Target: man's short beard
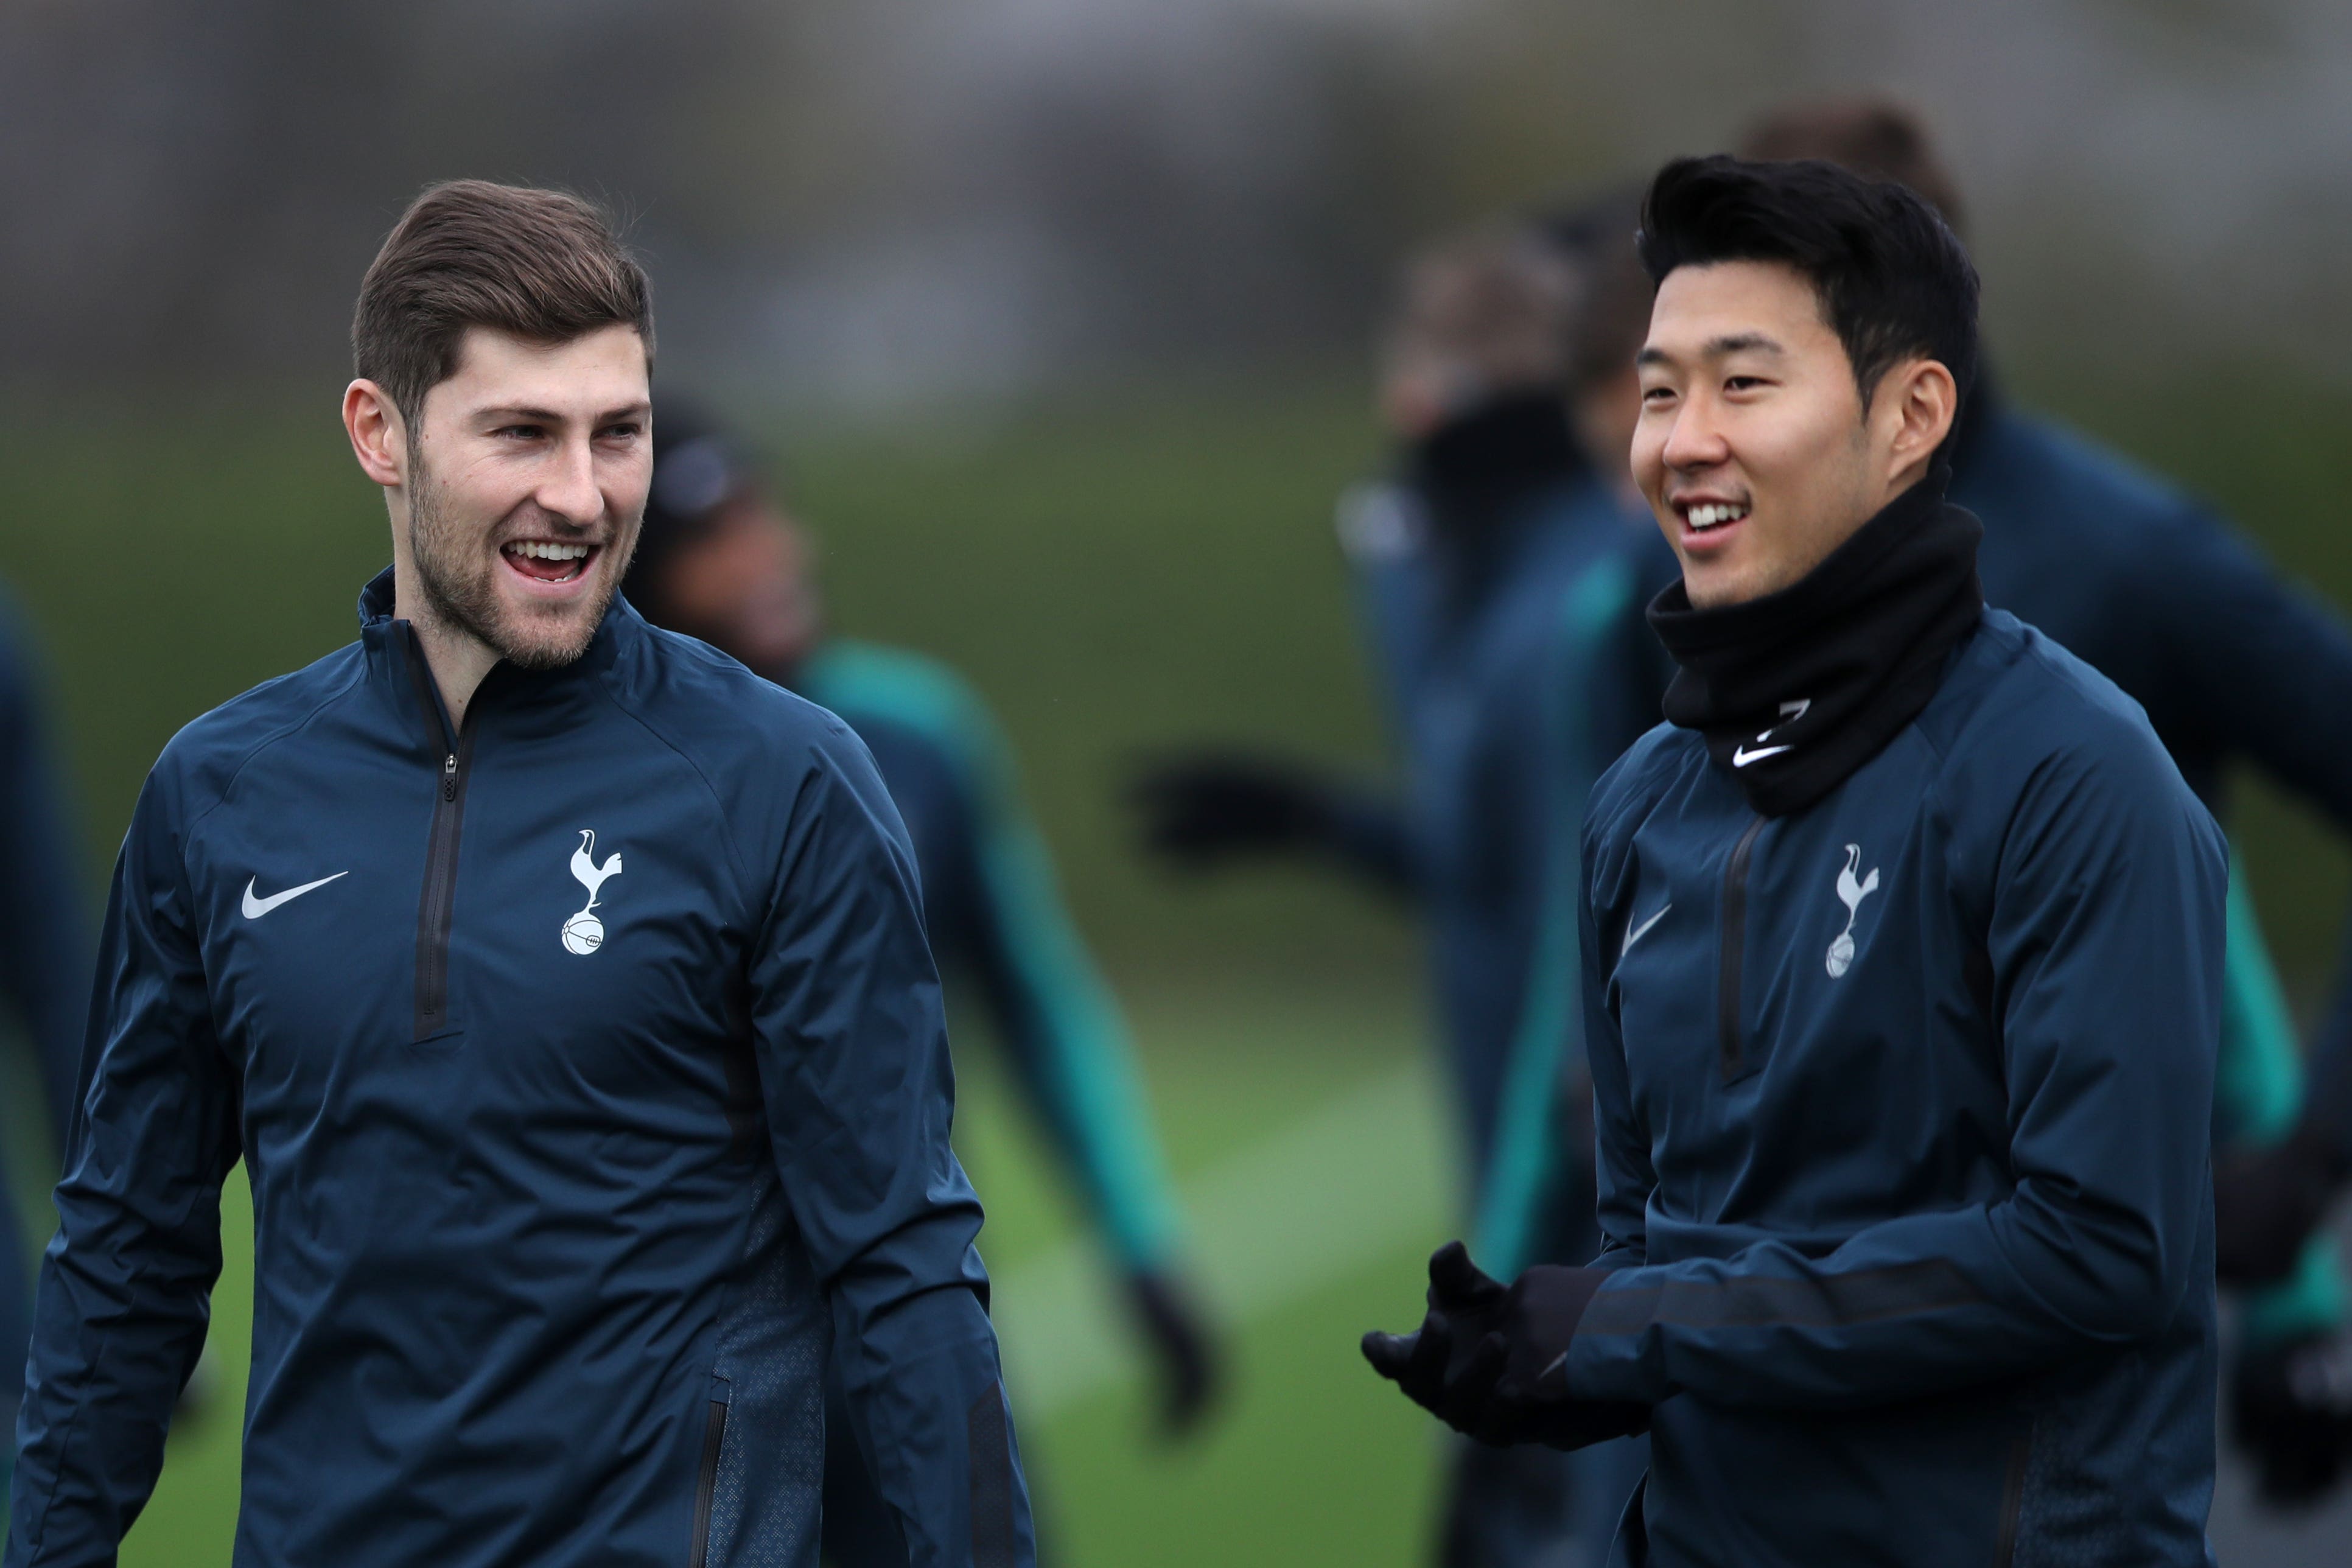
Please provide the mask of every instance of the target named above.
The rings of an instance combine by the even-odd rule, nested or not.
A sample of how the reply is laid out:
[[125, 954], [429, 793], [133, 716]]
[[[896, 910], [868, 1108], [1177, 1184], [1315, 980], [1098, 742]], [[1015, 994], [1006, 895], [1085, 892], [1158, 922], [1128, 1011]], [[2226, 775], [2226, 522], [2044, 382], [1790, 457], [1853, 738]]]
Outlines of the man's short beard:
[[509, 662], [530, 670], [555, 669], [574, 662], [587, 651], [618, 587], [618, 573], [606, 571], [602, 589], [583, 604], [581, 615], [545, 617], [534, 625], [512, 614], [500, 599], [492, 574], [503, 569], [494, 558], [477, 570], [469, 568], [478, 537], [461, 525], [452, 525], [441, 503], [441, 491], [419, 452], [418, 479], [410, 494], [409, 542], [419, 598], [431, 618], [446, 628], [468, 635]]

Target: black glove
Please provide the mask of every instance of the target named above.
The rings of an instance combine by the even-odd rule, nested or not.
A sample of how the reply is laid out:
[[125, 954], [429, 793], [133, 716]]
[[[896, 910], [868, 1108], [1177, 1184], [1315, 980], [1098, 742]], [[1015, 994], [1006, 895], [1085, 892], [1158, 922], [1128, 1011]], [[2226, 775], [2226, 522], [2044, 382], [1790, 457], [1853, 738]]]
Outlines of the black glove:
[[1142, 770], [1129, 785], [1129, 800], [1143, 817], [1144, 842], [1155, 853], [1195, 868], [1240, 855], [1324, 846], [1336, 835], [1340, 791], [1330, 780], [1297, 764], [1233, 753], [1202, 753], [1166, 761]]
[[2278, 1145], [2230, 1152], [2215, 1162], [2217, 1276], [2224, 1284], [2247, 1285], [2275, 1281], [2292, 1271], [2308, 1237], [2318, 1226], [2346, 1173], [2343, 1157], [2332, 1140], [2306, 1125]]
[[2260, 1497], [2273, 1505], [2291, 1507], [2314, 1503], [2339, 1481], [2352, 1450], [2352, 1347], [2340, 1336], [2305, 1338], [2243, 1357], [2235, 1368], [2229, 1402], [2232, 1438], [2254, 1459]]
[[1361, 1345], [1373, 1368], [1454, 1429], [1490, 1446], [1538, 1442], [1569, 1449], [1643, 1430], [1648, 1424], [1649, 1407], [1636, 1403], [1580, 1400], [1569, 1395], [1559, 1366], [1582, 1312], [1605, 1276], [1599, 1270], [1546, 1266], [1532, 1267], [1507, 1289], [1477, 1269], [1458, 1240], [1440, 1249], [1431, 1259], [1427, 1314], [1419, 1331], [1402, 1336], [1369, 1332]]
[[1129, 1277], [1130, 1301], [1159, 1362], [1160, 1426], [1164, 1436], [1178, 1437], [1194, 1427], [1213, 1404], [1221, 1384], [1221, 1357], [1213, 1333], [1195, 1306], [1192, 1295], [1167, 1275], [1145, 1269]]

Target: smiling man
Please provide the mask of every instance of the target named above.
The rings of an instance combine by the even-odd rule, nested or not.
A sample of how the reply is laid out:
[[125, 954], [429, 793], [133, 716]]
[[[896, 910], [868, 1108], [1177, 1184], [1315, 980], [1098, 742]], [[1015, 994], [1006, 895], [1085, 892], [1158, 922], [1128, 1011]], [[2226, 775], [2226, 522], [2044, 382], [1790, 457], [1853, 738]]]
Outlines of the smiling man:
[[1679, 666], [1661, 725], [1601, 781], [1585, 820], [1583, 949], [1605, 1250], [1590, 1268], [1533, 1268], [1507, 1288], [1479, 1274], [1457, 1245], [1433, 1259], [1430, 1312], [1416, 1335], [1369, 1337], [1373, 1363], [1451, 1423], [1486, 1440], [1576, 1446], [1646, 1426], [1653, 1464], [1615, 1547], [1624, 1563], [2200, 1564], [2212, 1483], [2215, 1353], [2209, 1132], [2221, 982], [2226, 870], [2220, 836], [2136, 707], [2088, 667], [1981, 599], [1975, 519], [1944, 503], [1947, 440], [1976, 362], [1976, 277], [1956, 240], [1918, 197], [1819, 163], [1754, 164], [1717, 158], [1668, 164], [1646, 199], [1641, 255], [1659, 288], [1646, 346], [1633, 468], [1684, 570], [1650, 615]]
[[824, 1435], [822, 1368], [841, 1333], [847, 1411], [910, 1563], [1006, 1568], [1033, 1560], [1026, 1506], [973, 1244], [982, 1215], [949, 1145], [950, 1081], [940, 1003], [906, 836], [865, 748], [833, 717], [616, 603], [649, 486], [651, 313], [646, 279], [591, 207], [560, 194], [461, 181], [427, 191], [400, 221], [362, 283], [343, 417], [361, 468], [386, 497], [394, 564], [362, 593], [360, 641], [202, 717], [174, 739], [147, 781], [117, 868], [57, 1237], [44, 1262], [7, 1564], [108, 1563], [155, 1480], [173, 1401], [200, 1352], [219, 1255], [219, 1187], [242, 1156], [256, 1207], [256, 1318], [236, 1560], [240, 1564], [814, 1564]]

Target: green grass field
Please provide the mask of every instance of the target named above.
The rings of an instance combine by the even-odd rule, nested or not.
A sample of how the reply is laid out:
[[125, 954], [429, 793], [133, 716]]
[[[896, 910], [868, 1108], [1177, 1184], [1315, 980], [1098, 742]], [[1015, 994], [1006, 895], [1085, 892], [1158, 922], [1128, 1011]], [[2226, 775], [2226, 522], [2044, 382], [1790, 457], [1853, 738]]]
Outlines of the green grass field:
[[[1358, 1333], [1414, 1315], [1421, 1258], [1452, 1226], [1443, 1113], [1427, 1076], [1412, 933], [1397, 913], [1304, 872], [1190, 886], [1154, 873], [1133, 851], [1114, 796], [1136, 758], [1202, 737], [1236, 737], [1377, 767], [1381, 748], [1328, 521], [1333, 495], [1377, 455], [1351, 391], [1315, 388], [1134, 399], [1018, 413], [998, 424], [819, 434], [785, 447], [791, 490], [823, 537], [834, 603], [844, 629], [943, 655], [971, 675], [1005, 720], [1079, 918], [1131, 1005], [1172, 1159], [1194, 1213], [1194, 1252], [1233, 1332], [1234, 1383], [1221, 1419], [1199, 1443], [1169, 1449], [1150, 1440], [1145, 1393], [1085, 1241], [979, 1041], [959, 1024], [960, 1138], [992, 1213], [986, 1238], [1020, 1421], [1062, 1565], [1420, 1562], [1437, 1450], [1433, 1432], [1357, 1360]], [[121, 414], [78, 425], [38, 414], [0, 428], [0, 570], [48, 647], [94, 879], [118, 841], [148, 762], [176, 728], [210, 705], [349, 640], [355, 592], [386, 556], [381, 505], [350, 466], [328, 393], [299, 418], [210, 409], [162, 425]], [[2352, 551], [2326, 531], [2336, 437], [2352, 422], [2352, 395], [2304, 387], [2288, 398], [2225, 375], [2076, 395], [2054, 379], [2039, 390], [2095, 430], [2163, 462], [2238, 512], [2275, 552], [2341, 602], [2352, 602]], [[124, 1555], [134, 1565], [224, 1563], [235, 1511], [236, 1437], [249, 1300], [243, 1194], [228, 1203], [230, 1268], [215, 1300], [215, 1397], [205, 1423], [175, 1437], [160, 1490]], [[2347, 857], [2303, 809], [2256, 788], [2236, 822], [2290, 986], [2307, 1001], [2334, 947]]]

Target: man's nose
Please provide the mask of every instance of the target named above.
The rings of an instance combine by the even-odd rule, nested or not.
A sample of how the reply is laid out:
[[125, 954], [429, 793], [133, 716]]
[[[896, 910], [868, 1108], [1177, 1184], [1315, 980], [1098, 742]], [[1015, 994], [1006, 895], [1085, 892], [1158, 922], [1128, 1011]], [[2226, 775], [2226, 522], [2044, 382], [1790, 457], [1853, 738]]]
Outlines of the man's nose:
[[1713, 407], [1706, 400], [1693, 398], [1677, 409], [1661, 457], [1667, 467], [1678, 470], [1705, 468], [1727, 460], [1728, 451]]
[[604, 511], [603, 495], [596, 479], [593, 454], [589, 440], [584, 437], [562, 444], [551, 460], [551, 470], [544, 478], [534, 498], [545, 510], [583, 527], [593, 523]]

